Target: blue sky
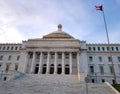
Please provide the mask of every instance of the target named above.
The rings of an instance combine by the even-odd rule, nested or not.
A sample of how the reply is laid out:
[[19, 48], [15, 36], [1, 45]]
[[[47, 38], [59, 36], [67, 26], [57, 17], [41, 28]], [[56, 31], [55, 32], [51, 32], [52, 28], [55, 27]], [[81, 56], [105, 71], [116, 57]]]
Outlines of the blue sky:
[[110, 1], [104, 0], [0, 0], [0, 43], [20, 43], [23, 41], [21, 40], [26, 40], [30, 38], [41, 38], [42, 36], [57, 30], [57, 26], [58, 24], [62, 24], [63, 28], [63, 32], [64, 31], [68, 33], [74, 37], [78, 39], [87, 41], [87, 43], [107, 43], [106, 36], [103, 19], [101, 11], [96, 11], [94, 6], [103, 4], [106, 17], [107, 25], [111, 44], [112, 43], [120, 43], [120, 11], [119, 13], [120, 5], [120, 0], [108, 0]]

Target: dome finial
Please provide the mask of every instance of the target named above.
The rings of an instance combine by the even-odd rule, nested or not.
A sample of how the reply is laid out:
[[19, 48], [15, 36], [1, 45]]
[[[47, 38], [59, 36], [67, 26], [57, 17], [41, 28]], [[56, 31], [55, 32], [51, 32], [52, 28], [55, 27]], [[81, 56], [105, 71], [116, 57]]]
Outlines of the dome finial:
[[62, 31], [62, 25], [60, 23], [58, 26], [58, 31]]

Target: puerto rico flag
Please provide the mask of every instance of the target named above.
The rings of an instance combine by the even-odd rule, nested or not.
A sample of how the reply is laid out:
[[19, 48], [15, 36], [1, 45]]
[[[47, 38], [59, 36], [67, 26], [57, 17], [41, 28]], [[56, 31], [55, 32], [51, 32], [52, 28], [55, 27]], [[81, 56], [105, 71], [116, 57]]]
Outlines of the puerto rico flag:
[[102, 10], [102, 5], [100, 6], [95, 6], [96, 10], [101, 10], [102, 12], [103, 8]]

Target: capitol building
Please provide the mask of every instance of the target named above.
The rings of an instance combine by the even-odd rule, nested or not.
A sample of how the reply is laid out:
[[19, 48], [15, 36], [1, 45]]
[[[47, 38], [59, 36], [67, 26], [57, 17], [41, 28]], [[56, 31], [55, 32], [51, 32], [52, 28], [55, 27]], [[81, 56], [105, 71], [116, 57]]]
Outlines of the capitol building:
[[[90, 44], [85, 41], [81, 41], [81, 40], [75, 38], [62, 30], [62, 26], [60, 23], [58, 26], [58, 30], [45, 35], [41, 38], [29, 39], [27, 40], [17, 44], [13, 43], [0, 43], [0, 79], [4, 80], [8, 80], [11, 79], [11, 73], [13, 73], [13, 71], [17, 71], [21, 73], [26, 74], [45, 75], [58, 75], [65, 76], [63, 75], [72, 76], [70, 77], [75, 76], [79, 82], [84, 82], [86, 77], [88, 77], [89, 82], [94, 83], [102, 83], [106, 81], [110, 83], [114, 83], [114, 71], [116, 77], [117, 83], [120, 83], [120, 44], [110, 44], [110, 48], [107, 44], [100, 43], [102, 44]], [[114, 70], [111, 62], [111, 59], [113, 60]], [[111, 50], [112, 58], [110, 56], [110, 52]]]

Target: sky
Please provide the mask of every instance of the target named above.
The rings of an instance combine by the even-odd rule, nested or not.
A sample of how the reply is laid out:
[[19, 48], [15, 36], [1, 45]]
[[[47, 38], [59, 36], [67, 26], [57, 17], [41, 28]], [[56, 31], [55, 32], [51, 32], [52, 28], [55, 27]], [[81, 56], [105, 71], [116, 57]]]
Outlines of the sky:
[[88, 43], [107, 43], [107, 39], [106, 36], [104, 23], [103, 18], [102, 11], [98, 11], [95, 9], [95, 5], [103, 5], [103, 7], [105, 14], [110, 41], [110, 43], [120, 43], [120, 0], [0, 0], [0, 43], [22, 43], [22, 41], [30, 39], [38, 38], [42, 38], [42, 36], [50, 33], [54, 31], [57, 31], [57, 26], [58, 24], [62, 24], [62, 30], [67, 33], [73, 36], [73, 37], [82, 41], [86, 41]]

